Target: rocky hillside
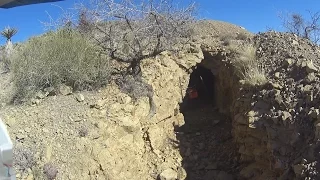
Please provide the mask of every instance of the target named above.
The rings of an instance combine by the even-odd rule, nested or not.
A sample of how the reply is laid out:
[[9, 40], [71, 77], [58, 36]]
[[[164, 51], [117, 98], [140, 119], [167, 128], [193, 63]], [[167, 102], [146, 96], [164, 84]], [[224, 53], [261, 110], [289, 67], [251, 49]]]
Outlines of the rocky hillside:
[[268, 77], [269, 81], [266, 85], [253, 90], [244, 89], [242, 101], [250, 100], [246, 105], [252, 110], [246, 112], [239, 107], [237, 111], [242, 113], [237, 114], [234, 119], [234, 132], [237, 137], [237, 142], [241, 144], [239, 151], [242, 155], [243, 161], [250, 163], [255, 162], [248, 166], [247, 170], [243, 172], [246, 178], [260, 177], [262, 179], [280, 177], [283, 179], [319, 179], [317, 163], [318, 158], [318, 140], [319, 100], [319, 47], [306, 40], [291, 34], [272, 32], [269, 32], [256, 35], [254, 40], [258, 49], [257, 53], [261, 64]]
[[[148, 115], [151, 107], [148, 97], [135, 99], [122, 91], [115, 82], [96, 92], [74, 92], [70, 87], [63, 85], [57, 89], [49, 89], [40, 92], [28, 103], [21, 105], [9, 104], [11, 88], [10, 74], [0, 74], [0, 99], [1, 103], [0, 114], [2, 119], [6, 123], [15, 146], [15, 165], [18, 179], [103, 179], [118, 180], [131, 179], [192, 180], [275, 179], [319, 179], [317, 162], [318, 156], [319, 121], [320, 117], [319, 103], [319, 48], [308, 41], [291, 34], [269, 32], [253, 35], [242, 28], [228, 23], [212, 21], [199, 21], [193, 39], [187, 46], [187, 51], [176, 54], [165, 52], [142, 63], [142, 77], [154, 90], [153, 97], [157, 112], [151, 119]], [[214, 99], [214, 105], [195, 100], [188, 100], [186, 92], [194, 66], [201, 66], [211, 71], [214, 77]], [[240, 59], [238, 49], [249, 44], [256, 46], [256, 60], [267, 80], [265, 84], [253, 85], [243, 84], [234, 62]]]

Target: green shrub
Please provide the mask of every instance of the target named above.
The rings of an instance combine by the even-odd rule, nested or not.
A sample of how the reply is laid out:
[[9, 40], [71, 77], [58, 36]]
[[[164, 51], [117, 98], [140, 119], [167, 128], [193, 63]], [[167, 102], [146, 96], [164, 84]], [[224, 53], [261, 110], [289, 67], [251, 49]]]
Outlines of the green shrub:
[[13, 60], [12, 64], [13, 76], [16, 87], [16, 98], [28, 98], [36, 92], [47, 87], [57, 87], [58, 85], [63, 83], [72, 87], [77, 90], [93, 89], [94, 88], [100, 87], [106, 84], [109, 76], [109, 68], [107, 59], [101, 55], [96, 47], [90, 43], [88, 39], [77, 32], [67, 29], [63, 29], [55, 32], [50, 32], [39, 37], [32, 38], [23, 45], [20, 50], [13, 55]]

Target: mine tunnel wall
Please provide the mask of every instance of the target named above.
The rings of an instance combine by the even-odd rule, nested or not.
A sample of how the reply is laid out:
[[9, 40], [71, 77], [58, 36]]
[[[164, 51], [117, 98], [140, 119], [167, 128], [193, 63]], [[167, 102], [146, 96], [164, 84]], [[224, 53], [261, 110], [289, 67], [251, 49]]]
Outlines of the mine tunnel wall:
[[235, 143], [239, 148], [241, 168], [241, 176], [247, 179], [260, 179], [274, 177], [278, 177], [283, 173], [283, 169], [276, 169], [277, 163], [273, 156], [271, 148], [272, 144], [272, 140], [268, 137], [270, 133], [264, 127], [253, 127], [249, 124], [253, 117], [248, 116], [248, 113], [254, 108], [260, 108], [257, 106], [253, 107], [254, 100], [252, 98], [256, 89], [245, 88], [240, 84], [239, 79], [234, 73], [234, 69], [230, 63], [228, 63], [228, 56], [222, 51], [209, 51], [203, 50], [204, 59], [200, 64], [214, 73], [214, 103], [220, 112], [228, 116], [232, 121], [232, 132]]
[[221, 51], [216, 52], [204, 51], [204, 60], [200, 64], [204, 67], [211, 70], [214, 76], [214, 100], [213, 104], [218, 108], [219, 112], [228, 115], [231, 119], [233, 112], [233, 105], [236, 100], [239, 96], [239, 91], [240, 87], [239, 85], [239, 81], [236, 76], [235, 77], [231, 66], [224, 62], [226, 58], [226, 54]]

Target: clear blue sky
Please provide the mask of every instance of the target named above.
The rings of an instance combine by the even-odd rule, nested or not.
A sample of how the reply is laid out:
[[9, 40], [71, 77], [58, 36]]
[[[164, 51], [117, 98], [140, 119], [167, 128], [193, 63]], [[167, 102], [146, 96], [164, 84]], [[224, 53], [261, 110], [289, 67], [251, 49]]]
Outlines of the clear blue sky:
[[[267, 26], [276, 30], [282, 30], [280, 19], [278, 17], [278, 12], [297, 12], [308, 15], [306, 10], [316, 11], [320, 11], [320, 1], [314, 0], [303, 0], [305, 1], [297, 0], [195, 0], [199, 7], [199, 14], [200, 18], [219, 20], [225, 21], [243, 26], [248, 30], [255, 33], [261, 31], [265, 31]], [[59, 6], [66, 10], [72, 7], [75, 2], [79, 0], [66, 0], [61, 2], [42, 4], [14, 8], [12, 9], [0, 9], [0, 30], [7, 26], [15, 27], [19, 29], [19, 33], [13, 38], [13, 41], [26, 41], [29, 37], [40, 34], [44, 32], [44, 28], [40, 21], [49, 21], [49, 18], [46, 12], [48, 12], [53, 18], [57, 18], [60, 13], [62, 12], [61, 9], [53, 5], [54, 4]], [[181, 2], [186, 2], [190, 0], [177, 0]], [[1, 39], [0, 44], [4, 43], [5, 39]], [[90, 0], [82, 0], [85, 2]]]

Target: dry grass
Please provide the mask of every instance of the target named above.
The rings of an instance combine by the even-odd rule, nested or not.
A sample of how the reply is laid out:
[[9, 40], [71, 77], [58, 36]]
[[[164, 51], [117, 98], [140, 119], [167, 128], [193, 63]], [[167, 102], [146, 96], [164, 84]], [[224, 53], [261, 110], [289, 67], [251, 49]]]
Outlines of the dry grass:
[[238, 58], [236, 58], [233, 62], [233, 64], [236, 69], [237, 73], [244, 83], [250, 85], [254, 86], [259, 85], [263, 85], [268, 82], [267, 81], [266, 74], [262, 68], [260, 67], [256, 57], [256, 49], [254, 46], [250, 45], [246, 45], [246, 46], [240, 48], [236, 50], [238, 54]]

